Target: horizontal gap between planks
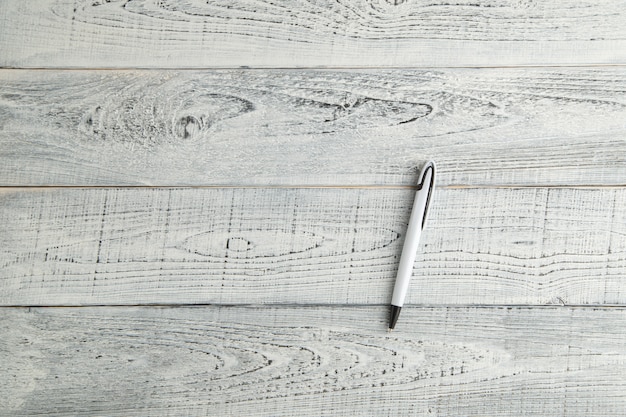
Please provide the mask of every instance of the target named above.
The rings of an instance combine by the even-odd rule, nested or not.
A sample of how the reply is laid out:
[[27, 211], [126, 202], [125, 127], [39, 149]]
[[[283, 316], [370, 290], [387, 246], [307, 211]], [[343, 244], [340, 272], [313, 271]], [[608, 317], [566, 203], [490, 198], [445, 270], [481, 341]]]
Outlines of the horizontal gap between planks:
[[291, 67], [269, 66], [220, 66], [206, 67], [202, 66], [194, 67], [143, 67], [139, 66], [133, 67], [82, 67], [78, 66], [74, 67], [58, 67], [0, 66], [0, 70], [4, 69], [9, 70], [65, 71], [132, 71], [136, 70], [145, 71], [193, 71], [204, 70], [208, 71], [237, 70], [259, 70], [263, 71], [272, 70], [279, 70], [283, 71], [288, 70], [300, 71], [305, 70], [409, 70], [413, 69], [426, 70], [431, 69], [435, 70], [448, 69], [495, 69], [536, 68], [585, 68], [626, 67], [626, 62], [622, 63], [586, 63], [564, 64], [493, 65], [487, 66], [474, 65], [446, 66], [419, 66], [415, 65], [403, 66], [295, 66]]
[[[351, 185], [293, 185], [289, 184], [283, 185], [216, 185], [196, 186], [174, 185], [89, 185], [82, 186], [74, 185], [64, 185], [0, 186], [0, 193], [8, 191], [38, 191], [60, 189], [181, 189], [283, 189], [417, 189], [417, 185], [379, 185], [373, 184]], [[479, 184], [471, 185], [459, 185], [454, 184], [450, 185], [436, 186], [437, 189], [619, 189], [626, 188], [626, 184], [582, 184], [578, 185], [559, 184], [541, 185], [543, 184], [523, 185], [506, 184], [500, 185], [483, 185]]]
[[[93, 304], [71, 305], [46, 305], [32, 304], [0, 305], [0, 309], [53, 308], [109, 308], [113, 307], [124, 308], [133, 308], [137, 307], [146, 308], [252, 308], [256, 309], [267, 308], [319, 308], [326, 307], [330, 309], [363, 308], [387, 308], [390, 304], [365, 304], [361, 303], [349, 304], [336, 304], [314, 303], [303, 304], [291, 303], [270, 303], [264, 304], [246, 303], [238, 304], [228, 303], [224, 304], [216, 303], [158, 303], [130, 304]], [[626, 304], [492, 304], [405, 304], [402, 309], [465, 309], [469, 308], [482, 309], [557, 309], [561, 308], [574, 309], [626, 309]]]

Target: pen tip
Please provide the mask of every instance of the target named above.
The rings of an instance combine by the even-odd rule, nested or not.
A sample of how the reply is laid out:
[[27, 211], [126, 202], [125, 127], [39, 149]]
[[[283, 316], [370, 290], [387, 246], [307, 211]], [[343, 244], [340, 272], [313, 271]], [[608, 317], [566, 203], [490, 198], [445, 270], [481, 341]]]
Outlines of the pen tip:
[[389, 329], [392, 330], [394, 329], [401, 311], [401, 307], [396, 306], [391, 304], [391, 308], [389, 322]]
[[392, 328], [388, 328], [387, 331], [387, 333], [390, 333], [394, 330]]

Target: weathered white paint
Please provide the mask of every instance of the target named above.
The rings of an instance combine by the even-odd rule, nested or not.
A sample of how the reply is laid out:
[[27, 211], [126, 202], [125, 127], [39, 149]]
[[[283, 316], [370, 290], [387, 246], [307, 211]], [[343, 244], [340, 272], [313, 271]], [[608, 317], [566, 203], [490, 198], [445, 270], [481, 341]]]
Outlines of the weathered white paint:
[[248, 71], [0, 71], [0, 185], [251, 185], [314, 185], [415, 184], [417, 168], [431, 157], [439, 163], [438, 185], [623, 185], [626, 177], [626, 71], [622, 68], [347, 71], [270, 70]]
[[[496, 416], [623, 416], [626, 408], [625, 348], [626, 198], [625, 68], [601, 65], [626, 63], [625, 1], [424, 2], [413, 0], [255, 2], [0, 0], [0, 66], [37, 67], [43, 70], [0, 70], [0, 188], [0, 257], [0, 395], [0, 415], [111, 416], [249, 415]], [[440, 164], [439, 188], [416, 263], [410, 296], [395, 333], [386, 335], [387, 310], [413, 191], [417, 166], [431, 157]], [[120, 307], [113, 304], [218, 304], [196, 308]], [[106, 304], [98, 308], [22, 308], [17, 306]], [[200, 186], [196, 188], [92, 188], [102, 186]], [[262, 70], [215, 70], [239, 65], [271, 68]], [[552, 68], [502, 68], [502, 66], [554, 64]], [[350, 66], [346, 71], [314, 70], [310, 67]], [[501, 67], [489, 69], [425, 68], [474, 66]], [[298, 188], [306, 185], [347, 186], [353, 188]], [[602, 64], [585, 68], [563, 68], [571, 64]], [[206, 188], [222, 185], [259, 188]], [[60, 184], [87, 188], [59, 189]], [[86, 71], [50, 70], [71, 67]]]
[[349, 0], [288, 1], [280, 2], [242, 0], [234, 2], [197, 1], [101, 0], [80, 2], [63, 0], [5, 0], [0, 3], [0, 65], [18, 67], [233, 67], [238, 66], [275, 67], [334, 66], [465, 66], [594, 64], [601, 63], [622, 64], [626, 62], [626, 8], [623, 0], [563, 0], [555, 2], [518, 1], [456, 2], [441, 1]]
[[626, 405], [626, 373], [626, 311], [622, 308], [428, 308], [406, 307], [395, 332], [386, 334], [387, 306], [337, 307], [205, 307], [192, 308], [116, 307], [84, 308], [2, 309], [0, 317], [0, 374], [0, 414], [8, 416], [44, 415], [65, 416], [213, 415], [284, 416], [424, 415], [443, 416], [622, 416]]
[[[414, 193], [411, 189], [325, 189], [212, 188], [204, 189], [52, 189], [47, 191], [15, 190], [0, 195], [0, 303], [4, 305], [47, 305], [185, 303], [247, 304], [256, 303], [388, 304]], [[422, 238], [407, 303], [434, 304], [625, 304], [624, 277], [626, 269], [626, 190], [619, 188], [594, 189], [526, 188], [437, 189], [432, 202], [429, 223]]]

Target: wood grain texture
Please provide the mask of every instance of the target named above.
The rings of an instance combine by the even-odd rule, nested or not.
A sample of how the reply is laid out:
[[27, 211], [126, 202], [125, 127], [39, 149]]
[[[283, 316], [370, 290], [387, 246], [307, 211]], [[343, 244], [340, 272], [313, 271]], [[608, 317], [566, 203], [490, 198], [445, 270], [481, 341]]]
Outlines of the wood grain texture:
[[[622, 417], [626, 408], [626, 124], [626, 0], [433, 2], [414, 0], [216, 1], [192, 0], [0, 0], [0, 67], [40, 69], [0, 70], [0, 416], [240, 416], [461, 416]], [[440, 164], [439, 185], [416, 263], [411, 290], [395, 333], [385, 334], [389, 302], [414, 191], [416, 168], [431, 157]]]
[[[0, 303], [4, 305], [48, 305], [190, 303], [246, 304], [257, 303], [388, 304], [414, 193], [408, 189], [217, 189], [108, 189], [6, 190], [0, 197]], [[626, 271], [626, 189], [522, 189], [437, 189], [418, 256], [408, 302], [424, 304], [626, 304], [623, 278]]]
[[0, 185], [263, 185], [313, 185], [414, 184], [417, 167], [431, 157], [439, 163], [438, 185], [612, 185], [624, 185], [626, 176], [626, 70], [622, 67], [597, 69], [400, 70], [388, 71], [285, 71], [46, 71], [0, 70]]
[[623, 24], [626, 15], [623, 1], [605, 0], [543, 2], [519, 1], [448, 2], [444, 1], [423, 2], [412, 0], [333, 0], [275, 2], [243, 0], [233, 2], [199, 1], [99, 0], [91, 1], [45, 0], [6, 0], [0, 3], [0, 65], [16, 67], [220, 67], [246, 66], [277, 67], [330, 66], [467, 66], [626, 63], [626, 30]]
[[621, 416], [626, 405], [624, 373], [626, 369], [625, 309], [517, 308], [405, 308], [399, 329], [391, 334], [385, 333], [387, 310], [383, 307], [352, 308], [300, 307], [107, 308], [87, 308], [1, 309], [0, 370], [4, 376], [0, 381], [1, 416], [44, 415], [48, 416], [227, 415], [271, 416], [367, 415], [500, 416]]

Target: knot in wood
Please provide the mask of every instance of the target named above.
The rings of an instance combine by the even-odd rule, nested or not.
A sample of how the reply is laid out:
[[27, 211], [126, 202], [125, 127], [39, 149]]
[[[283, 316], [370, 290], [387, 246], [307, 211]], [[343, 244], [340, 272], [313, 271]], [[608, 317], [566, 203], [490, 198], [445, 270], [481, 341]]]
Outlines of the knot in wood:
[[252, 243], [246, 239], [241, 237], [229, 237], [226, 243], [226, 248], [231, 251], [238, 252], [244, 252], [250, 250], [252, 247]]

